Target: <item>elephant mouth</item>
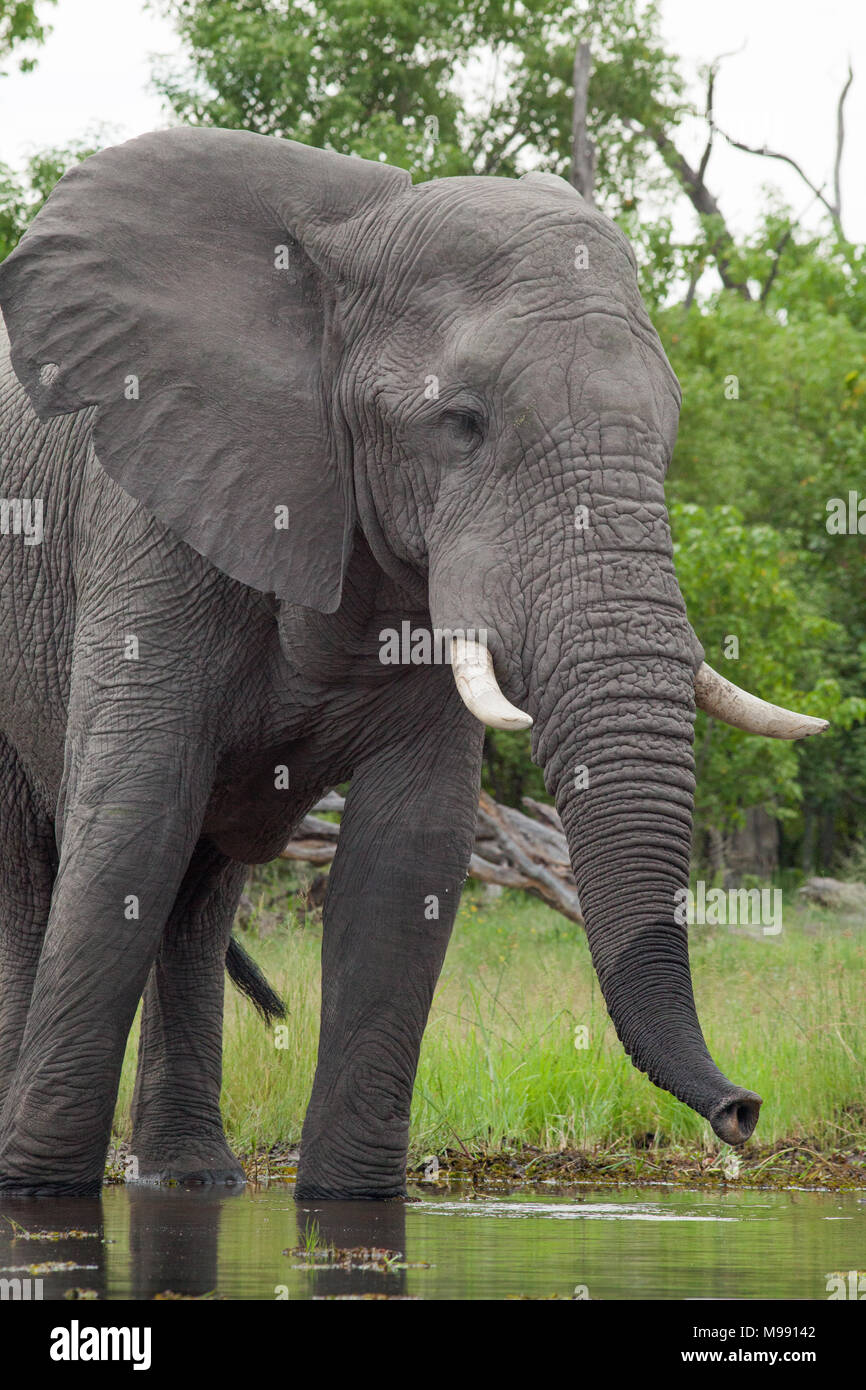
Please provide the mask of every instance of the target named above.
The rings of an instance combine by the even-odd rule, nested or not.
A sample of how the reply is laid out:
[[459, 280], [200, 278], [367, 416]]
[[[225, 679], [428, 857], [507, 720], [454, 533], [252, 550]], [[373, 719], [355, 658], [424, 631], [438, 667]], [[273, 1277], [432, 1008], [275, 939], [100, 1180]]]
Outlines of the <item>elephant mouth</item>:
[[711, 1111], [707, 1117], [717, 1137], [729, 1145], [741, 1145], [749, 1139], [755, 1129], [762, 1104], [762, 1098], [754, 1092], [739, 1090], [731, 1097], [725, 1098]]

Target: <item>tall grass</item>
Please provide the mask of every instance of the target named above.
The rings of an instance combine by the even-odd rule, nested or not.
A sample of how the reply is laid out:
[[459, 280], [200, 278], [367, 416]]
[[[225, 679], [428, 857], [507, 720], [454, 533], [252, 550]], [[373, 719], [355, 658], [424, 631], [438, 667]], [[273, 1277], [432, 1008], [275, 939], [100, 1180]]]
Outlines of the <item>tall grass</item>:
[[[462, 1145], [471, 1151], [529, 1143], [550, 1149], [620, 1144], [651, 1133], [677, 1146], [718, 1146], [706, 1122], [636, 1072], [622, 1050], [605, 1010], [582, 931], [524, 895], [508, 894], [490, 903], [471, 893], [465, 895], [425, 1036], [412, 1111], [412, 1149], [416, 1156]], [[710, 1050], [730, 1079], [760, 1092], [765, 1102], [757, 1135], [764, 1142], [798, 1138], [841, 1147], [866, 1142], [866, 1031], [862, 1004], [866, 982], [866, 925], [818, 910], [786, 909], [785, 929], [778, 937], [749, 936], [724, 927], [692, 927], [692, 962], [699, 1012]], [[223, 1107], [229, 1141], [240, 1150], [297, 1143], [313, 1077], [317, 1041], [320, 929], [293, 924], [290, 916], [264, 940], [245, 932], [244, 943], [282, 994], [289, 1008], [284, 1033], [267, 1030], [244, 999], [227, 989]], [[134, 1060], [129, 1048], [117, 1112], [118, 1130], [127, 1133]]]

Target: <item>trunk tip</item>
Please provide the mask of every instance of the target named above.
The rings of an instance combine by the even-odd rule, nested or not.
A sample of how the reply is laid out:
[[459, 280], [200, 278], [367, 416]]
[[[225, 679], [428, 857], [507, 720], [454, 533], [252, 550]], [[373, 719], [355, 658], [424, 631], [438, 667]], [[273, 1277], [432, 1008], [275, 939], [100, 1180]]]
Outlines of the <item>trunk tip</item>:
[[763, 1099], [754, 1092], [739, 1090], [728, 1097], [709, 1114], [708, 1118], [715, 1133], [722, 1141], [731, 1145], [740, 1145], [748, 1140], [756, 1126]]

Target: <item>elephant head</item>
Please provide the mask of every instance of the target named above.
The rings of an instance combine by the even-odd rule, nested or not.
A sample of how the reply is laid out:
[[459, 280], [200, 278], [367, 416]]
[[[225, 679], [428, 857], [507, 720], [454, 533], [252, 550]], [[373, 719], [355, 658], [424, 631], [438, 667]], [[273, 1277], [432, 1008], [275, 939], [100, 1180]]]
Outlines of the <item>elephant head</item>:
[[675, 918], [676, 893], [688, 884], [694, 781], [692, 738], [696, 704], [738, 727], [777, 737], [800, 737], [825, 727], [741, 692], [706, 666], [676, 581], [663, 485], [677, 430], [680, 389], [640, 299], [634, 256], [619, 229], [555, 176], [446, 178], [417, 186], [399, 169], [240, 132], [183, 129], [147, 136], [94, 157], [66, 176], [0, 275], [0, 291], [17, 369], [41, 417], [98, 405], [94, 441], [103, 468], [177, 534], [231, 577], [291, 604], [329, 613], [338, 609], [348, 559], [359, 530], [379, 564], [443, 630], [483, 632], [487, 640], [455, 642], [454, 672], [460, 694], [479, 719], [500, 729], [533, 726], [532, 749], [565, 825], [595, 968], [619, 1037], [638, 1069], [708, 1118], [719, 1138], [741, 1143], [753, 1130], [761, 1098], [727, 1081], [708, 1053], [695, 1012], [685, 928]]

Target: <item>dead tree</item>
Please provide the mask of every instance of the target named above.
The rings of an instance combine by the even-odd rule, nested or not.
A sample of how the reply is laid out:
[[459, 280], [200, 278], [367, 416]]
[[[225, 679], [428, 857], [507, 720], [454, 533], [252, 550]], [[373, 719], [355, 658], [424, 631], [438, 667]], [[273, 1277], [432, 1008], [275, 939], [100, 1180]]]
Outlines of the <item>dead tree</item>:
[[573, 72], [574, 97], [573, 102], [570, 183], [591, 205], [594, 201], [593, 193], [595, 170], [595, 146], [588, 136], [587, 123], [589, 78], [591, 70], [591, 55], [589, 42], [581, 41], [576, 49]]

